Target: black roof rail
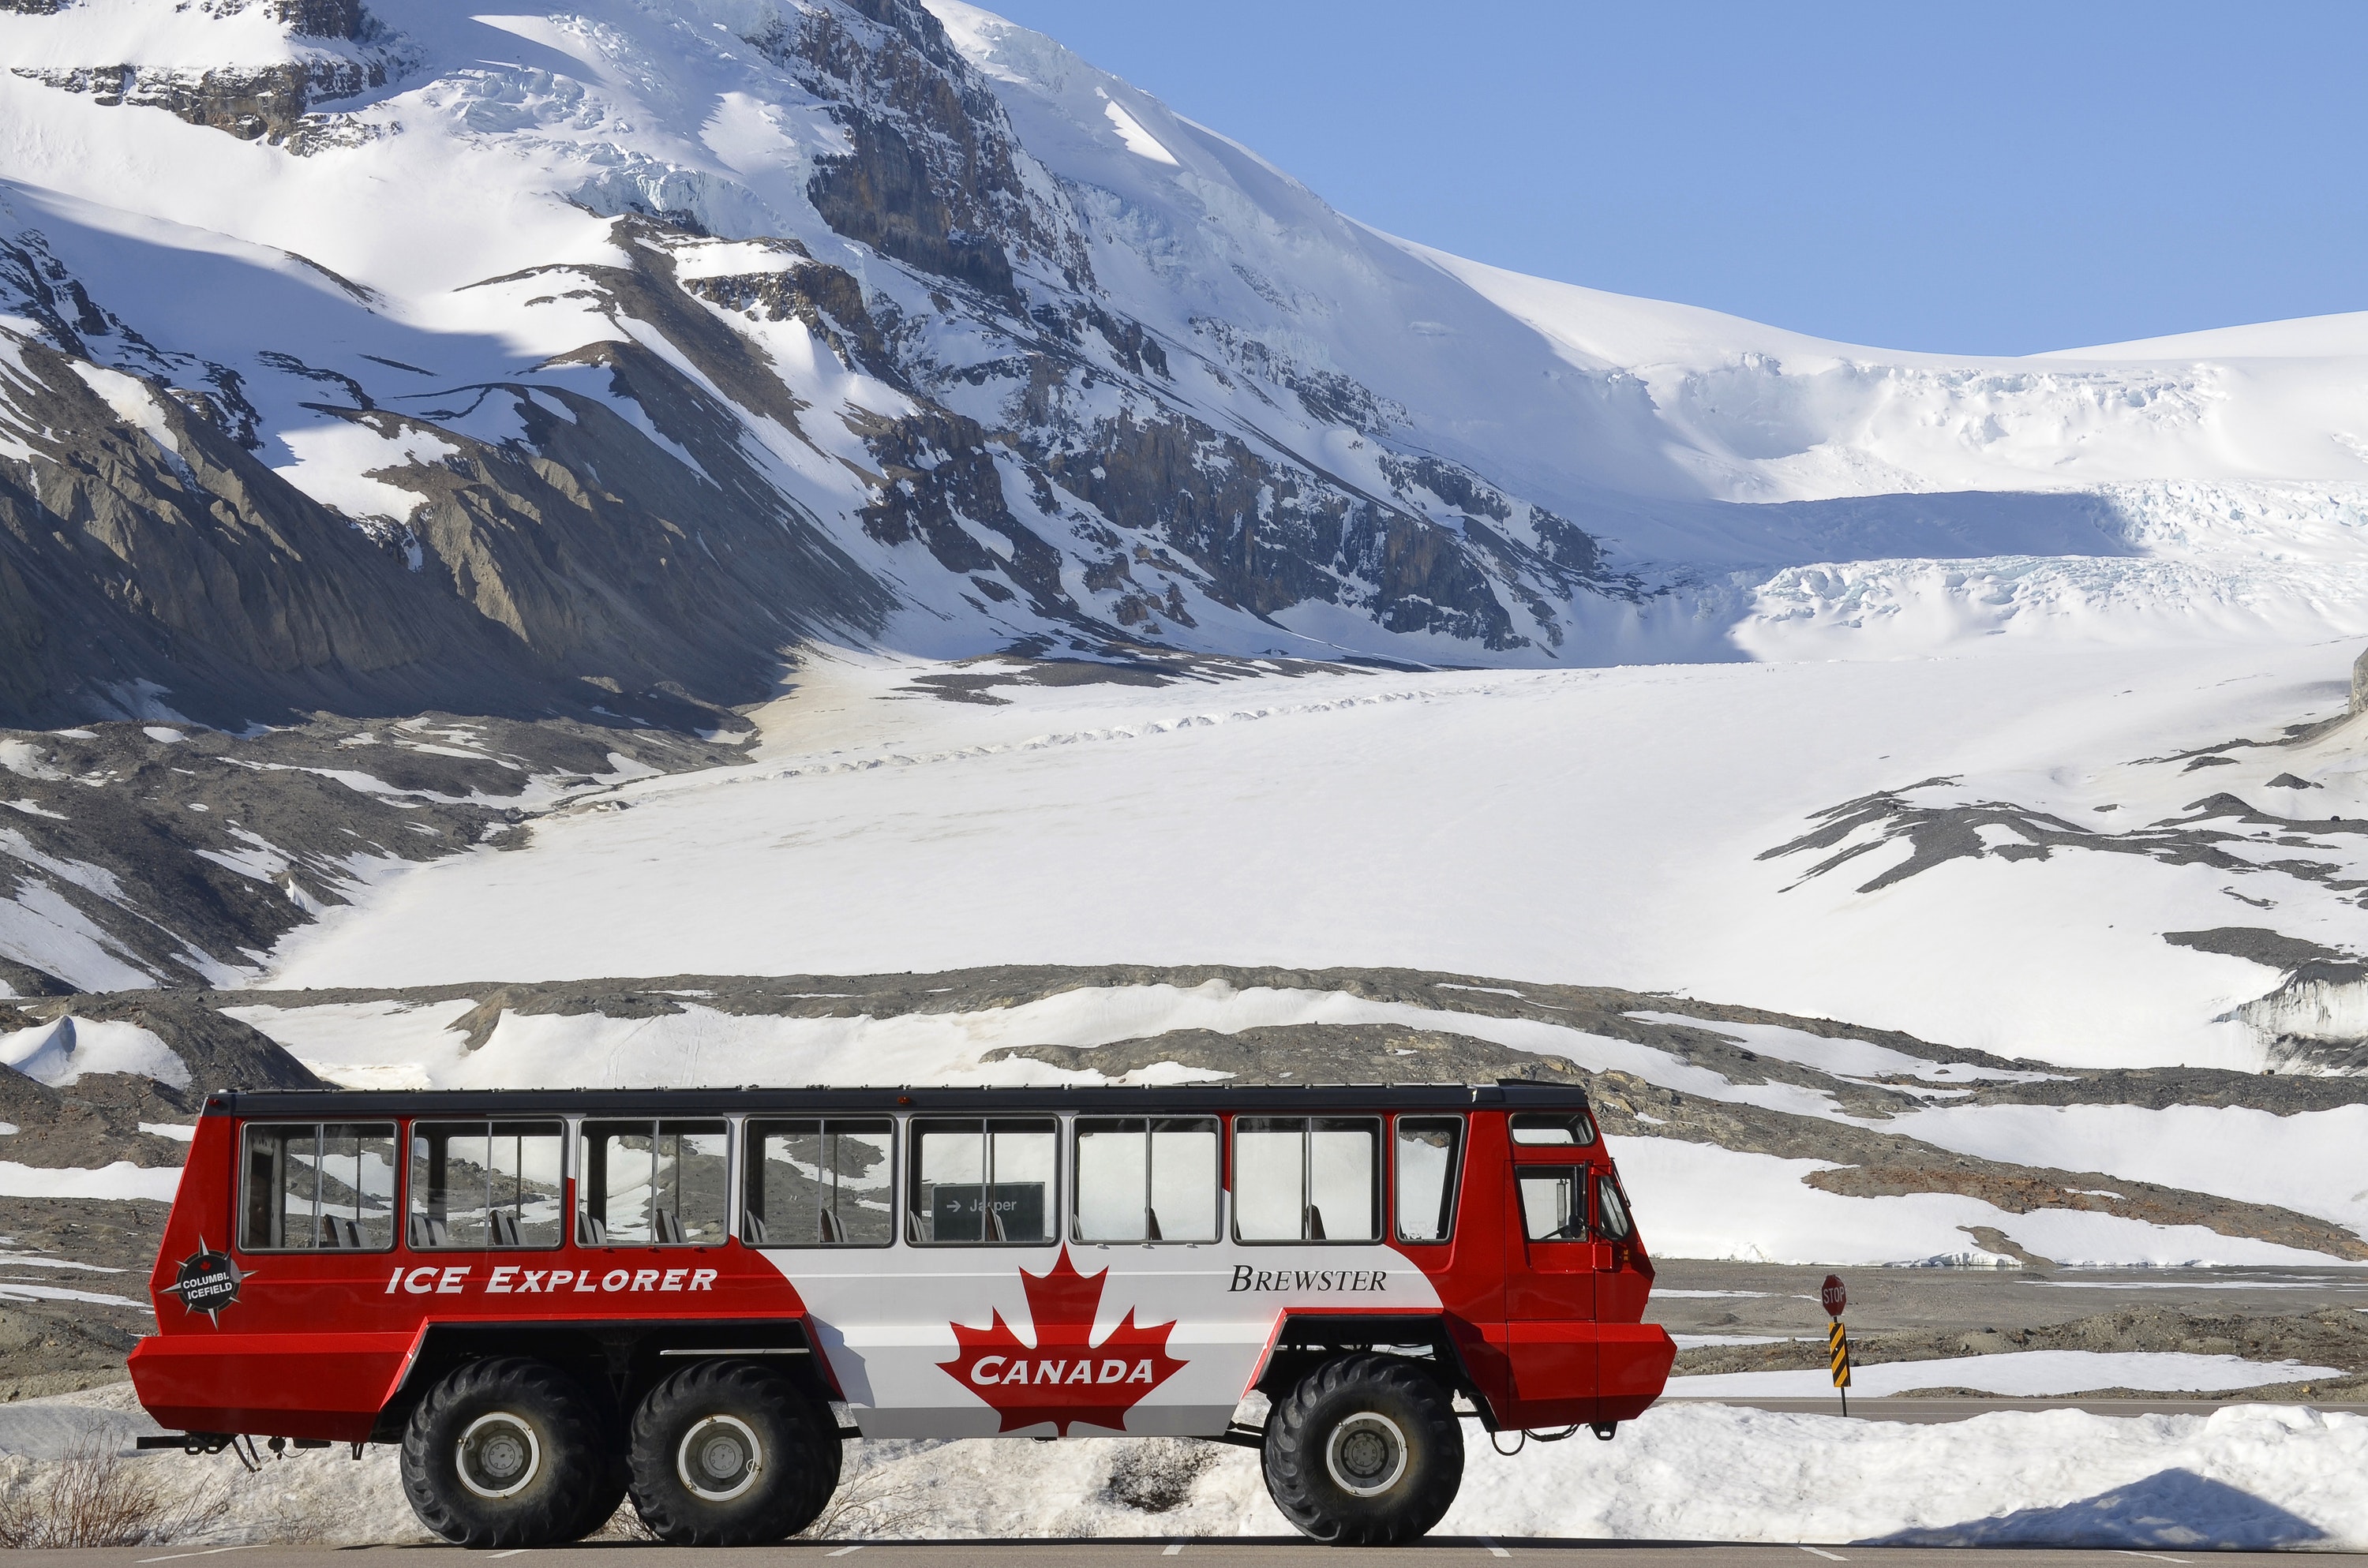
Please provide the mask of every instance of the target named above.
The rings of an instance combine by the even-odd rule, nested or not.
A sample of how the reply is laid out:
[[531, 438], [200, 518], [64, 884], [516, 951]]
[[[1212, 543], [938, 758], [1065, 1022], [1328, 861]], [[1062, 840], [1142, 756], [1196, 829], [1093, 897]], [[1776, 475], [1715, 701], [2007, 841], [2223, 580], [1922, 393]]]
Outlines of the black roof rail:
[[996, 1109], [1077, 1109], [1104, 1107], [1140, 1112], [1146, 1103], [1180, 1109], [1456, 1109], [1511, 1103], [1583, 1108], [1589, 1102], [1583, 1085], [1566, 1082], [1504, 1078], [1492, 1085], [1428, 1083], [1383, 1085], [1198, 1083], [1156, 1085], [768, 1086], [425, 1090], [222, 1090], [208, 1095], [205, 1115], [329, 1116], [416, 1116], [578, 1112], [596, 1115], [628, 1115], [656, 1101], [670, 1114], [781, 1113], [904, 1109], [956, 1113]]

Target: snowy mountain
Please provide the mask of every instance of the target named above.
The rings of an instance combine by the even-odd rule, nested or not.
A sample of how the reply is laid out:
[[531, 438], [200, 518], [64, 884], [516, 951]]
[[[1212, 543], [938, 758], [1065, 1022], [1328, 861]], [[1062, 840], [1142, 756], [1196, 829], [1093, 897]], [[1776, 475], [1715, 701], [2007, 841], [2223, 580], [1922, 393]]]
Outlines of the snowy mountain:
[[814, 641], [924, 655], [1154, 650], [1493, 665], [1890, 653], [1981, 631], [2119, 641], [2368, 631], [2368, 315], [2012, 360], [1962, 360], [1828, 344], [1724, 316], [1508, 275], [1372, 232], [1253, 154], [1038, 36], [948, 0], [672, 0], [477, 16], [430, 0], [11, 1], [0, 20], [0, 718], [32, 723], [176, 715], [227, 724], [296, 711], [636, 712], [666, 720], [762, 696], [788, 646]]

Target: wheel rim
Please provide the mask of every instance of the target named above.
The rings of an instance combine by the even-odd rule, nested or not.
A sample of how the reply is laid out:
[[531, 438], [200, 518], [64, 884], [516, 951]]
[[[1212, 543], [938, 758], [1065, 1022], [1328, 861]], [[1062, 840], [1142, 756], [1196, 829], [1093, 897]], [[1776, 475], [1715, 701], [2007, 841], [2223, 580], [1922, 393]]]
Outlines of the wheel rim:
[[698, 1497], [713, 1502], [730, 1501], [746, 1494], [757, 1483], [763, 1468], [763, 1449], [757, 1436], [746, 1422], [729, 1415], [712, 1415], [690, 1426], [677, 1449], [677, 1475], [686, 1488]]
[[455, 1447], [455, 1469], [463, 1485], [477, 1496], [496, 1500], [513, 1496], [527, 1488], [539, 1476], [541, 1466], [540, 1444], [532, 1425], [522, 1417], [508, 1412], [495, 1412], [479, 1417], [464, 1431]]
[[1326, 1466], [1334, 1483], [1351, 1496], [1370, 1497], [1390, 1490], [1404, 1476], [1409, 1462], [1408, 1446], [1402, 1429], [1391, 1419], [1376, 1412], [1360, 1412], [1346, 1418], [1334, 1427], [1325, 1447]]

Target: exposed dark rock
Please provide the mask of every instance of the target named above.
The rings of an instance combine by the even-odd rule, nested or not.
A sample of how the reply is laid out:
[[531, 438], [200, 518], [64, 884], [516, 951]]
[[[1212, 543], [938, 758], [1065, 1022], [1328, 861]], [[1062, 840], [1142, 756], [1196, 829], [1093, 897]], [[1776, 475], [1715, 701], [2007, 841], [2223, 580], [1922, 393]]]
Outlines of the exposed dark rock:
[[[468, 412], [489, 397], [515, 402], [529, 444], [497, 447], [438, 428], [453, 457], [382, 473], [425, 500], [407, 521], [347, 519], [311, 500], [245, 450], [238, 424], [201, 398], [159, 398], [176, 450], [131, 427], [74, 372], [65, 353], [31, 342], [22, 360], [42, 385], [40, 463], [0, 463], [0, 723], [44, 726], [156, 711], [143, 692], [169, 691], [174, 711], [232, 726], [304, 711], [638, 714], [673, 725], [731, 726], [716, 707], [768, 696], [789, 647], [825, 628], [872, 626], [894, 600], [750, 464], [735, 415], [660, 356], [624, 341], [583, 350], [698, 466], [695, 470], [594, 399], [500, 387], [458, 388], [455, 406], [415, 416], [423, 423]], [[581, 269], [616, 311], [655, 325], [739, 404], [796, 429], [799, 407], [754, 347], [673, 284], [670, 262], [647, 223], [625, 222], [619, 239], [636, 267]], [[74, 349], [74, 301], [48, 281], [39, 256], [0, 252], [0, 297], [15, 290]], [[321, 409], [399, 436], [413, 420], [366, 407]], [[208, 392], [226, 406], [237, 392], [234, 377]]]
[[2342, 961], [2351, 956], [2311, 941], [2287, 936], [2267, 928], [2233, 926], [2205, 930], [2164, 933], [2164, 940], [2172, 945], [2202, 951], [2243, 959], [2273, 969], [2291, 971], [2314, 960]]
[[[187, 1150], [177, 1140], [143, 1131], [140, 1124], [186, 1123], [194, 1112], [188, 1096], [146, 1080], [122, 1074], [86, 1075], [64, 1090], [51, 1091], [53, 1103], [35, 1110], [18, 1103], [7, 1118], [19, 1131], [0, 1138], [0, 1157], [23, 1166], [42, 1170], [101, 1168], [121, 1159], [147, 1168], [178, 1166]], [[0, 1068], [0, 1077], [30, 1083], [11, 1069]]]
[[471, 688], [543, 709], [557, 694], [464, 608], [256, 460], [233, 438], [169, 398], [157, 403], [178, 450], [167, 451], [128, 426], [75, 375], [64, 355], [28, 342], [20, 362], [43, 386], [41, 447], [48, 460], [23, 466], [0, 460], [0, 723], [40, 727], [152, 711], [142, 691], [170, 689], [178, 712], [232, 725], [321, 706], [414, 713]]
[[[28, 1124], [37, 1125], [57, 1115], [63, 1100], [61, 1093], [15, 1070], [0, 1070], [0, 1121], [22, 1128]], [[0, 1032], [11, 1032], [33, 1023], [30, 1014], [21, 1014], [11, 1008], [0, 1006]]]
[[[1061, 554], [1041, 537], [1019, 523], [1006, 503], [1000, 476], [982, 427], [953, 414], [929, 414], [894, 421], [867, 420], [860, 426], [885, 480], [862, 515], [865, 532], [887, 544], [918, 539], [941, 566], [953, 573], [999, 573], [1008, 577], [1041, 616], [1082, 619], [1082, 613], [1061, 585]], [[1000, 558], [975, 539], [964, 524], [985, 528], [1009, 541], [1009, 558]]]
[[6, 987], [6, 994], [20, 997], [61, 996], [74, 994], [75, 988], [54, 975], [0, 954], [0, 987]]
[[823, 217], [842, 233], [926, 271], [970, 284], [986, 294], [1017, 299], [1009, 260], [995, 240], [958, 231], [951, 211], [935, 187], [928, 159], [892, 124], [857, 114], [847, 116], [856, 152], [831, 161], [811, 184], [808, 196]]
[[1591, 1076], [1562, 1059], [1511, 1050], [1463, 1036], [1390, 1025], [1259, 1027], [1231, 1034], [1189, 1029], [1091, 1048], [1041, 1045], [1002, 1047], [987, 1051], [985, 1060], [1021, 1057], [1042, 1061], [1069, 1071], [1093, 1071], [1116, 1078], [1168, 1062], [1246, 1083], [1487, 1083], [1508, 1078], [1583, 1082]]
[[[154, 1331], [146, 1287], [168, 1210], [162, 1201], [0, 1198], [0, 1235], [7, 1251], [60, 1258], [89, 1267], [77, 1269], [37, 1269], [46, 1281], [122, 1300], [125, 1304], [58, 1301], [0, 1301], [0, 1403], [81, 1390], [123, 1380], [125, 1358], [138, 1336]], [[4, 1157], [15, 1139], [0, 1139], [0, 1159]]]
[[1972, 1198], [2013, 1215], [2043, 1210], [2105, 1212], [2158, 1226], [2200, 1226], [2225, 1235], [2245, 1236], [2338, 1257], [2368, 1261], [2368, 1243], [2340, 1224], [2273, 1206], [2244, 1203], [2166, 1187], [2100, 1175], [2006, 1165], [1946, 1153], [1931, 1159], [1907, 1140], [1892, 1141], [1906, 1147], [1874, 1153], [1867, 1163], [1813, 1172], [1801, 1178], [1808, 1186], [1848, 1196], [1870, 1198], [1944, 1192]]
[[[1922, 806], [1906, 798], [1916, 790], [1956, 782], [1938, 778], [1901, 790], [1876, 792], [1815, 813], [1824, 825], [1759, 855], [1763, 860], [1841, 846], [1862, 829], [1876, 830], [1861, 842], [1849, 845], [1806, 869], [1804, 877], [1817, 877], [1903, 837], [1911, 846], [1908, 857], [1857, 889], [1859, 892], [1873, 892], [1960, 858], [2047, 859], [2059, 848], [2145, 856], [2165, 865], [2200, 865], [2241, 874], [2273, 871], [2317, 882], [2330, 882], [2340, 869], [2336, 864], [2291, 858], [2257, 862], [2225, 846], [2263, 841], [2214, 824], [2267, 829], [2281, 836], [2272, 841], [2308, 847], [2311, 835], [2368, 835], [2368, 821], [2286, 819], [2261, 813], [2234, 795], [2217, 794], [2191, 803], [2188, 815], [2119, 833], [2100, 831], [2011, 802], [1986, 801], [1971, 805]], [[2016, 835], [2019, 843], [1985, 843], [1984, 829], [2003, 829]]]
[[1021, 153], [999, 101], [955, 51], [936, 17], [912, 0], [848, 0], [857, 21], [820, 7], [804, 13], [796, 25], [750, 40], [831, 104], [854, 146], [850, 153], [823, 161], [807, 191], [821, 216], [837, 231], [896, 259], [1018, 305], [1013, 262], [1034, 260], [1055, 268], [1073, 290], [1090, 287], [1090, 268], [1072, 215], [1043, 209], [1020, 174]]
[[1525, 643], [1473, 557], [1452, 532], [1321, 474], [1272, 460], [1235, 437], [1184, 415], [1133, 409], [1091, 426], [1088, 436], [1044, 442], [1032, 433], [1079, 429], [1061, 406], [1061, 382], [1040, 378], [1026, 400], [1025, 448], [1053, 481], [1117, 525], [1161, 540], [1200, 570], [1211, 597], [1264, 617], [1311, 599], [1360, 608], [1391, 631], [1441, 633], [1500, 650]]
[[683, 999], [655, 991], [595, 983], [583, 985], [550, 984], [496, 986], [481, 990], [477, 1006], [449, 1026], [464, 1038], [467, 1049], [474, 1051], [485, 1045], [505, 1016], [512, 1011], [544, 1016], [642, 1018], [679, 1015], [684, 1011]]
[[2174, 1106], [2243, 1107], [2271, 1111], [2281, 1116], [2368, 1103], [2368, 1082], [2354, 1078], [2303, 1074], [2273, 1076], [2213, 1068], [2168, 1067], [2162, 1068], [2089, 1070], [2052, 1074], [2034, 1082], [1989, 1082], [1979, 1085], [1969, 1096], [1952, 1103], [2055, 1105], [2110, 1104], [2160, 1109]]
[[[244, 140], [283, 143], [306, 127], [314, 105], [349, 98], [386, 84], [396, 66], [388, 57], [367, 61], [318, 58], [274, 65], [192, 71], [114, 65], [74, 68], [11, 67], [15, 74], [64, 91], [87, 95], [102, 105], [160, 108], [190, 124], [214, 128]], [[297, 0], [294, 6], [325, 26], [338, 25], [338, 14], [359, 10], [347, 0]]]
[[[860, 282], [844, 269], [809, 261], [788, 271], [695, 278], [682, 284], [688, 291], [710, 301], [770, 322], [799, 320], [845, 363], [860, 369], [892, 385], [903, 386], [904, 379], [865, 303]], [[804, 251], [792, 241], [775, 243], [802, 256]]]
[[1962, 1225], [1957, 1228], [1973, 1240], [1976, 1247], [1995, 1256], [2010, 1257], [2024, 1267], [2042, 1272], [2054, 1267], [2054, 1261], [2032, 1253], [1999, 1229], [1992, 1226]]
[[352, 40], [367, 36], [368, 19], [360, 0], [274, 0], [276, 15], [300, 36]]

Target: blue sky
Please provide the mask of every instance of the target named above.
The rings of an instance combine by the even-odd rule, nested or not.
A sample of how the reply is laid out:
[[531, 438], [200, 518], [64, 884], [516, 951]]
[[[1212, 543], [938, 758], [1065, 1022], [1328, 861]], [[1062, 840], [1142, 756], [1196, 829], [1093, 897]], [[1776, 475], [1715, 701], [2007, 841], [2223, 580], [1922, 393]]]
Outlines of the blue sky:
[[2368, 4], [1702, 4], [1671, 0], [1001, 0], [996, 8], [1258, 150], [1349, 214], [1397, 233], [1501, 266], [1600, 288], [1701, 304], [1821, 335], [1891, 347], [2006, 355], [2368, 306]]

